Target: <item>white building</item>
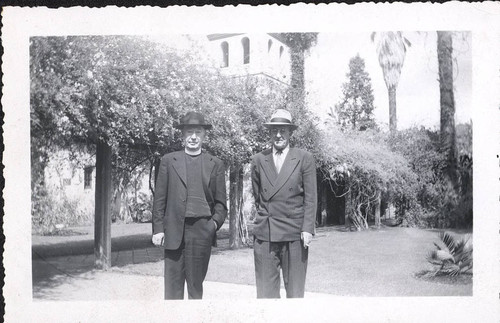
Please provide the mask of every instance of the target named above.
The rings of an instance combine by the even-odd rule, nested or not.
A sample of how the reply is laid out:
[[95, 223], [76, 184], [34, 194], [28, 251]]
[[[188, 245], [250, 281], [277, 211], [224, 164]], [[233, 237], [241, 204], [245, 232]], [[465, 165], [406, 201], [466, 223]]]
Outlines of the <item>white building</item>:
[[55, 209], [62, 213], [71, 213], [72, 219], [77, 217], [82, 221], [89, 221], [93, 219], [94, 213], [95, 187], [95, 156], [85, 152], [77, 153], [72, 153], [66, 150], [61, 150], [52, 154], [50, 159], [44, 172], [44, 178], [46, 187], [57, 205]]
[[207, 35], [209, 42], [209, 48], [211, 53], [223, 74], [230, 77], [249, 76], [273, 80], [284, 85], [289, 85], [291, 72], [290, 63], [290, 54], [289, 49], [280, 38], [279, 34], [272, 33], [252, 34], [241, 33], [239, 34], [213, 34]]

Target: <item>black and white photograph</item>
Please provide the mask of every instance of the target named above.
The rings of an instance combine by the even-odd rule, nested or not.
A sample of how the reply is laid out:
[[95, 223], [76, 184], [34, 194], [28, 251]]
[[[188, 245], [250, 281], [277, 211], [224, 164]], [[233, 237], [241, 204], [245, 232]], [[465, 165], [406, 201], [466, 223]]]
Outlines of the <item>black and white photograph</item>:
[[[500, 314], [497, 305], [499, 289], [498, 140], [500, 67], [498, 63], [500, 36], [494, 16], [500, 14], [500, 7], [491, 3], [464, 6], [447, 3], [448, 7], [420, 4], [411, 16], [409, 5], [358, 5], [348, 8], [325, 4], [322, 14], [312, 5], [279, 7], [77, 8], [53, 10], [13, 8], [4, 9], [4, 85], [2, 103], [5, 114], [5, 279], [6, 319], [79, 322], [148, 321], [252, 322], [290, 320], [373, 322], [388, 321], [496, 321]], [[16, 32], [13, 26], [23, 12], [28, 18]], [[359, 26], [349, 18], [358, 15], [367, 17]], [[399, 13], [395, 22], [376, 21]], [[439, 14], [450, 18], [446, 24], [438, 20]], [[460, 21], [461, 15], [470, 15], [470, 22]], [[283, 22], [271, 21], [282, 12]]]

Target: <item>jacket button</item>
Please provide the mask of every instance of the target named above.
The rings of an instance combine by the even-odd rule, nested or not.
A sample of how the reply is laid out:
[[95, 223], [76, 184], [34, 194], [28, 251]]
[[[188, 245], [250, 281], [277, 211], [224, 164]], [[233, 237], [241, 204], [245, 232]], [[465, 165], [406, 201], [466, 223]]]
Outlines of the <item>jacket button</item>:
[[264, 189], [264, 192], [267, 192], [267, 189]]
[[292, 188], [289, 188], [289, 191], [292, 191]]

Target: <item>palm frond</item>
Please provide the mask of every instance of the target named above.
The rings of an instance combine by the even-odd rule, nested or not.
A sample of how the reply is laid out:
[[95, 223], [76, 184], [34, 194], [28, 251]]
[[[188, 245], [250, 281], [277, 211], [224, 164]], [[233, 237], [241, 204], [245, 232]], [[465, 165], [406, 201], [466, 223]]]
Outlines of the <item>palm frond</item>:
[[455, 276], [457, 275], [461, 272], [460, 267], [460, 266], [453, 264], [443, 267], [440, 271], [442, 272], [441, 273], [451, 276]]
[[429, 263], [437, 267], [434, 275], [441, 275], [456, 276], [464, 273], [468, 273], [472, 272], [473, 266], [473, 250], [472, 243], [469, 243], [470, 236], [467, 236], [461, 239], [456, 240], [449, 232], [440, 232], [438, 235], [441, 241], [444, 246], [442, 247], [434, 241], [436, 249], [429, 252], [426, 259]]
[[454, 254], [455, 250], [456, 242], [453, 236], [447, 232], [441, 232], [440, 231], [439, 236], [441, 240], [445, 245], [448, 249], [451, 254]]

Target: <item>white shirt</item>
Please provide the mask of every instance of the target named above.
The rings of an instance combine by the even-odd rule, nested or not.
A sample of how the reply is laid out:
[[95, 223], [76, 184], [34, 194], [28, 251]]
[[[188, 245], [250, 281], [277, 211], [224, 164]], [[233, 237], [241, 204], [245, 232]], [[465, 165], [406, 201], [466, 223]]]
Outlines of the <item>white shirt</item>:
[[277, 153], [277, 149], [273, 146], [273, 160], [276, 167], [276, 168], [278, 175], [280, 171], [284, 161], [286, 157], [289, 150], [289, 146], [288, 145], [280, 152], [282, 153], [278, 155]]

